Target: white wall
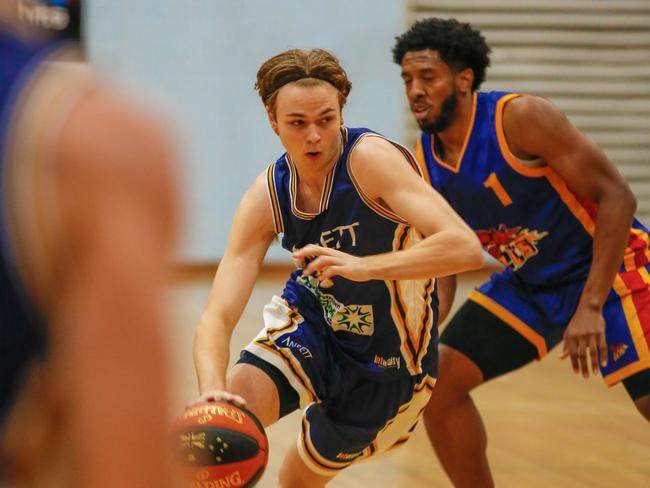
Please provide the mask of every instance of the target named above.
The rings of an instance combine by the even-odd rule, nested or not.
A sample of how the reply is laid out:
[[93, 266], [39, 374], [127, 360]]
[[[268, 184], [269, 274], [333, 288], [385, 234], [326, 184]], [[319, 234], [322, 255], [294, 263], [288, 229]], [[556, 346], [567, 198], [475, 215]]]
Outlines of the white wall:
[[[263, 107], [253, 88], [256, 70], [265, 59], [285, 49], [321, 47], [334, 52], [347, 70], [353, 86], [344, 114], [347, 126], [367, 126], [397, 140], [402, 140], [405, 126], [401, 82], [397, 65], [392, 64], [390, 51], [394, 38], [405, 26], [403, 1], [393, 0], [137, 0], [86, 0], [85, 25], [86, 44], [90, 59], [115, 78], [139, 85], [148, 95], [161, 100], [171, 113], [184, 141], [183, 169], [186, 227], [180, 259], [186, 262], [201, 262], [219, 259], [224, 250], [231, 219], [240, 198], [255, 176], [284, 151], [267, 124]], [[269, 254], [269, 261], [286, 260], [286, 253], [276, 245]]]

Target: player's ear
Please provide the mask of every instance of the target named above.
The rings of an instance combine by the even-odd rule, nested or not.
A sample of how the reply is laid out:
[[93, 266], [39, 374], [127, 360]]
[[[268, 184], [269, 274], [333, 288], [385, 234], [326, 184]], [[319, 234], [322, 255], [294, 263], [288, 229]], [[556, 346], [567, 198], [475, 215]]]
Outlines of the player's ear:
[[277, 135], [279, 135], [276, 115], [272, 108], [268, 105], [264, 108], [266, 108], [267, 116], [272, 129], [276, 134]]
[[470, 68], [466, 68], [456, 74], [456, 86], [458, 91], [462, 94], [471, 93], [474, 80], [474, 71]]

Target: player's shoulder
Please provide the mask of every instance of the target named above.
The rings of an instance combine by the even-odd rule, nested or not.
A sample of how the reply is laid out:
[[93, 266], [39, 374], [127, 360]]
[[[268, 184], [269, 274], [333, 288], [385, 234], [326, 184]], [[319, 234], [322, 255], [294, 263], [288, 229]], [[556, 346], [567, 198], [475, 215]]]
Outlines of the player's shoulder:
[[543, 97], [529, 94], [524, 94], [514, 97], [508, 100], [504, 107], [503, 112], [504, 122], [508, 123], [516, 124], [542, 118], [547, 115], [557, 113], [558, 109], [551, 101]]
[[279, 203], [274, 189], [270, 188], [268, 183], [267, 174], [268, 169], [264, 169], [255, 179], [243, 195], [239, 205], [239, 213], [244, 215], [246, 219], [251, 222], [256, 222], [257, 228], [273, 231], [273, 223], [271, 210], [279, 211]]
[[383, 162], [395, 159], [403, 159], [403, 155], [391, 141], [378, 134], [369, 132], [364, 134], [354, 148], [351, 154], [351, 158], [354, 162], [356, 166], [368, 166], [372, 167], [373, 164], [383, 164]]

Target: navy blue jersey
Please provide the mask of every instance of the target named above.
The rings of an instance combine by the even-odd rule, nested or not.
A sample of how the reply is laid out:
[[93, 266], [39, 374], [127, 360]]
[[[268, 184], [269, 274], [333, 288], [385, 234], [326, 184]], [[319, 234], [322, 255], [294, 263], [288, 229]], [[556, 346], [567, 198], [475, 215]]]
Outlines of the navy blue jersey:
[[[332, 334], [335, 353], [367, 372], [387, 377], [434, 372], [437, 362], [437, 301], [434, 279], [395, 281], [373, 280], [359, 283], [338, 277], [320, 284], [316, 278], [303, 276], [300, 270], [296, 270], [286, 284], [283, 296], [307, 321], [322, 325]], [[364, 138], [381, 136], [367, 129], [343, 128], [343, 149], [340, 158], [325, 178], [319, 211], [315, 213], [304, 212], [296, 206], [298, 179], [297, 167], [286, 153], [268, 168], [267, 178], [277, 234], [282, 234], [282, 246], [289, 251], [311, 243], [340, 250], [356, 256], [374, 255], [408, 248], [422, 239], [417, 230], [400, 217], [364, 195], [350, 170], [350, 156], [356, 145]], [[408, 150], [395, 144], [418, 172], [418, 166]]]
[[1, 30], [0, 26], [0, 284], [0, 423], [5, 414], [30, 361], [43, 351], [46, 341], [41, 319], [36, 307], [28, 295], [21, 279], [17, 266], [15, 253], [9, 233], [8, 216], [11, 212], [12, 203], [8, 201], [6, 172], [10, 163], [7, 158], [9, 139], [19, 102], [39, 65], [58, 45], [42, 42], [29, 43]]
[[[508, 149], [502, 126], [503, 108], [508, 101], [521, 95], [502, 92], [475, 93], [469, 130], [457, 166], [446, 163], [438, 155], [436, 137], [421, 133], [416, 153], [432, 184], [477, 234], [485, 250], [529, 284], [536, 285], [554, 284], [586, 279], [591, 264], [593, 240], [598, 209], [596, 204], [581, 199], [570, 190], [562, 178], [550, 167], [529, 168], [521, 163]], [[638, 269], [648, 264], [650, 238], [647, 230], [635, 220], [632, 227], [623, 265], [621, 271]]]

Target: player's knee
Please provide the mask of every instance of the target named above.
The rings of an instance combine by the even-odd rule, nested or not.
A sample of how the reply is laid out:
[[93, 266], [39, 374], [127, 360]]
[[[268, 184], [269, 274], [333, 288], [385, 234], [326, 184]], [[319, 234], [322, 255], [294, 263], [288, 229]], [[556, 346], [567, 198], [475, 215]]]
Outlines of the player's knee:
[[440, 356], [438, 374], [438, 379], [433, 390], [432, 399], [434, 398], [438, 401], [454, 401], [465, 397], [470, 394], [468, 393], [483, 382], [483, 376], [481, 371], [476, 364], [471, 361], [468, 357], [452, 348], [441, 344], [440, 349]]
[[451, 412], [462, 402], [470, 398], [469, 391], [462, 391], [454, 390], [449, 388], [445, 389], [445, 387], [438, 389], [437, 385], [433, 388], [433, 392], [423, 412], [424, 421], [428, 424], [444, 418], [445, 412]]
[[649, 394], [637, 399], [634, 403], [636, 407], [643, 417], [650, 423], [650, 394]]

